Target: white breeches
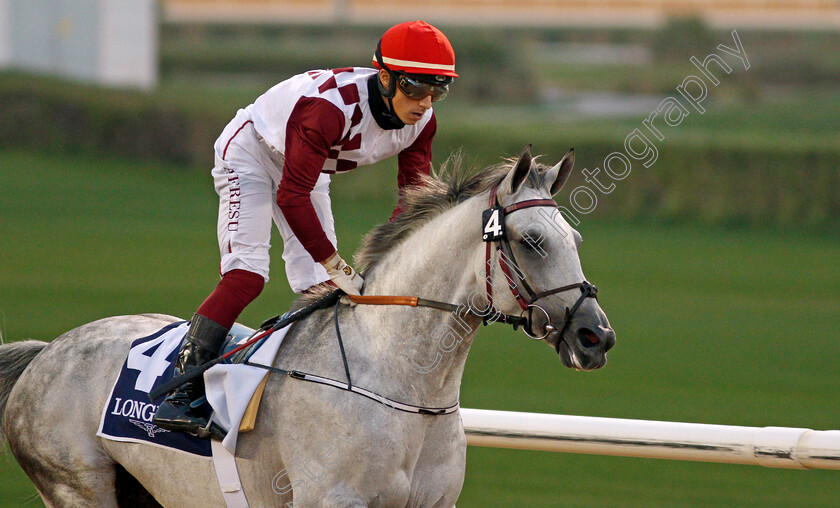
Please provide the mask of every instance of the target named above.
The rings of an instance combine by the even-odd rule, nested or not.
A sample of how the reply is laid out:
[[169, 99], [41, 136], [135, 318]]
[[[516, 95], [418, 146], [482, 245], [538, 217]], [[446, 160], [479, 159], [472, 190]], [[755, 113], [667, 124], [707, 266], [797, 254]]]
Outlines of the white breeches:
[[[281, 234], [284, 248], [283, 253], [286, 274], [292, 290], [299, 293], [314, 285], [330, 279], [325, 269], [311, 257], [291, 230], [276, 202], [276, 194], [282, 175], [283, 157], [259, 139], [247, 112], [241, 109], [234, 120], [229, 123], [215, 143], [215, 166], [212, 172], [216, 191], [220, 199], [218, 223], [218, 238], [221, 255], [220, 274], [236, 269], [243, 269], [262, 275], [267, 282], [269, 278], [269, 255], [272, 218]], [[329, 192], [330, 176], [322, 173], [311, 193], [312, 202], [321, 224], [313, 224], [312, 227], [322, 227], [333, 245], [337, 245]]]

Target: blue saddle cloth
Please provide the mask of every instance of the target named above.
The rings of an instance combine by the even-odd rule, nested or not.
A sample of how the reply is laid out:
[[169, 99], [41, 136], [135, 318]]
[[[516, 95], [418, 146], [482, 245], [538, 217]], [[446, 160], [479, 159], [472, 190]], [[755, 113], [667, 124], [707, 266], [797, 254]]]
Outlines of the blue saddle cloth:
[[[152, 417], [165, 396], [150, 401], [149, 392], [172, 378], [178, 352], [190, 322], [182, 321], [167, 326], [153, 334], [133, 342], [103, 412], [97, 435], [115, 441], [146, 443], [208, 457], [212, 456], [210, 440], [178, 432], [171, 432], [152, 424]], [[254, 331], [237, 323], [228, 336], [227, 343], [232, 345], [251, 335]], [[209, 404], [202, 407], [209, 413]]]

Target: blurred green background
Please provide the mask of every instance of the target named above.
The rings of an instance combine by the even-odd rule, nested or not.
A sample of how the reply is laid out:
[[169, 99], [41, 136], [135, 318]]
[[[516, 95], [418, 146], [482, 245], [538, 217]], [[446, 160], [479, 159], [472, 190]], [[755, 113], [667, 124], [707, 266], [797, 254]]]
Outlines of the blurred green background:
[[[503, 327], [482, 328], [470, 354], [462, 390], [463, 407], [739, 425], [840, 429], [840, 268], [840, 118], [840, 35], [832, 32], [738, 30], [752, 67], [737, 68], [709, 91], [706, 114], [693, 113], [658, 142], [659, 160], [648, 169], [638, 164], [578, 227], [584, 238], [581, 260], [619, 337], [606, 368], [591, 374], [563, 369], [553, 351]], [[4, 340], [51, 339], [76, 326], [109, 315], [159, 312], [188, 317], [217, 282], [216, 200], [211, 181], [212, 142], [233, 114], [279, 80], [309, 68], [368, 64], [370, 49], [386, 26], [352, 26], [338, 35], [327, 26], [164, 25], [161, 32], [161, 85], [152, 93], [118, 91], [22, 73], [0, 72], [0, 331]], [[473, 29], [441, 25], [456, 49], [461, 76], [446, 101], [435, 106], [440, 123], [434, 151], [438, 162], [459, 148], [475, 166], [493, 163], [531, 143], [551, 164], [574, 145], [579, 168], [557, 202], [568, 203], [568, 190], [584, 183], [579, 170], [600, 166], [606, 154], [623, 149], [624, 140], [688, 74], [698, 74], [687, 58], [703, 58], [723, 43], [733, 48], [732, 35], [691, 18], [673, 20], [660, 29]], [[756, 467], [470, 448], [465, 485], [459, 506], [840, 506], [837, 472], [772, 470]], [[332, 192], [341, 254], [349, 259], [366, 230], [389, 217], [395, 200], [395, 162], [390, 161], [335, 177]], [[285, 309], [294, 297], [286, 284], [277, 236], [270, 284], [239, 320], [252, 326]], [[8, 453], [0, 459], [0, 506], [42, 506], [31, 484]]]

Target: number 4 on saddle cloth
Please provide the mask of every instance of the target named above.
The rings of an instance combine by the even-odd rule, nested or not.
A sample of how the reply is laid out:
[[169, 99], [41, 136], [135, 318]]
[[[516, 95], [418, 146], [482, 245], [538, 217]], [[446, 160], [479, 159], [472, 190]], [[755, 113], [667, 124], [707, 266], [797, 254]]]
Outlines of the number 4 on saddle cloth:
[[[190, 324], [183, 321], [171, 324], [151, 335], [133, 342], [102, 414], [97, 435], [110, 440], [151, 444], [209, 457], [212, 453], [210, 440], [178, 432], [171, 432], [153, 424], [152, 419], [158, 405], [165, 399], [165, 394], [152, 401], [148, 393], [172, 378], [178, 351]], [[208, 414], [212, 413], [214, 421], [227, 430], [231, 429], [222, 443], [232, 454], [235, 450], [238, 433], [252, 429], [263, 387], [269, 373], [266, 369], [241, 364], [246, 361], [270, 366], [289, 327], [284, 327], [236, 354], [226, 363], [217, 364], [204, 373], [207, 398], [203, 405]], [[254, 333], [252, 329], [235, 324], [228, 337], [223, 351], [228, 351], [245, 342]]]

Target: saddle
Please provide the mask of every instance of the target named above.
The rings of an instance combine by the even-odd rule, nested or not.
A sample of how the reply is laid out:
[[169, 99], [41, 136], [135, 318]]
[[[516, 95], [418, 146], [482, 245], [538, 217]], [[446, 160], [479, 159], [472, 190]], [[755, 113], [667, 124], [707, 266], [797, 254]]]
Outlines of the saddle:
[[[259, 406], [268, 378], [268, 371], [265, 377], [254, 392], [242, 418], [239, 428], [239, 433], [253, 430]], [[231, 329], [222, 347], [220, 354], [224, 355], [237, 347], [251, 337], [255, 333], [254, 329], [235, 323]], [[241, 350], [227, 358], [223, 363], [228, 364], [241, 364], [246, 362], [255, 353], [268, 337], [266, 337]]]
[[[249, 327], [235, 323], [231, 329], [221, 348], [220, 355], [223, 355], [236, 348], [236, 347], [254, 334], [255, 330]], [[263, 339], [245, 348], [226, 359], [223, 363], [232, 364], [244, 363], [258, 348], [264, 341]]]

